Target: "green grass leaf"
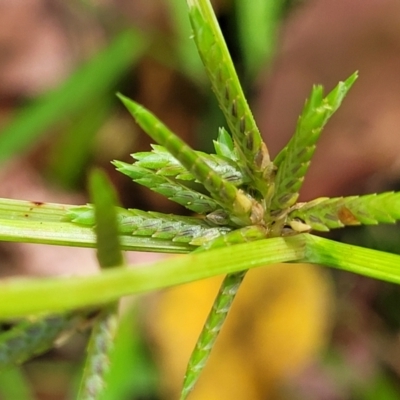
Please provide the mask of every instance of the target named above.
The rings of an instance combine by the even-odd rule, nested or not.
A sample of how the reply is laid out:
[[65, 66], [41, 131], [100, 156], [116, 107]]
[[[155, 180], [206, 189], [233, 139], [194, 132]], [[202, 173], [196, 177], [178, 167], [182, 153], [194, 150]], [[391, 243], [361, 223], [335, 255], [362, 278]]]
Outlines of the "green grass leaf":
[[240, 48], [243, 54], [247, 74], [254, 78], [261, 68], [268, 66], [274, 54], [277, 37], [277, 29], [284, 2], [272, 0], [257, 0], [247, 1], [238, 0], [234, 1], [236, 17], [238, 24]]
[[204, 84], [206, 80], [204, 69], [198, 53], [190, 38], [191, 32], [191, 27], [187, 15], [187, 11], [186, 4], [181, 0], [166, 0], [169, 8], [169, 12], [175, 34], [174, 41], [176, 45], [178, 69], [183, 72], [196, 83], [200, 84]]
[[184, 256], [178, 256], [150, 264], [136, 265], [132, 268], [110, 268], [94, 276], [34, 278], [10, 278], [6, 281], [0, 282], [0, 318], [5, 319], [40, 313], [65, 312], [79, 308], [104, 304], [129, 294], [142, 293], [222, 274], [232, 273], [276, 263], [292, 261], [316, 263], [390, 282], [400, 284], [400, 256], [384, 252], [341, 243], [307, 234], [301, 234], [290, 237], [266, 239]]
[[4, 161], [17, 153], [26, 149], [51, 125], [61, 119], [76, 112], [98, 96], [110, 90], [119, 78], [126, 72], [142, 53], [146, 45], [146, 40], [133, 30], [129, 30], [121, 33], [101, 52], [85, 65], [80, 68], [64, 83], [59, 87], [43, 96], [31, 105], [19, 111], [7, 126], [1, 131], [0, 140], [0, 162]]
[[92, 172], [90, 179], [90, 192], [91, 198], [94, 204], [95, 226], [97, 249], [97, 257], [101, 268], [106, 268], [123, 265], [123, 258], [119, 238], [119, 232], [118, 228], [116, 207], [117, 199], [114, 191], [105, 174], [101, 170], [96, 170]]
[[[289, 261], [302, 260], [305, 254], [306, 246], [306, 235], [298, 235], [287, 239], [277, 238], [257, 241], [184, 256], [170, 257], [157, 263], [137, 265], [131, 268], [109, 268], [94, 276], [82, 276], [38, 278], [12, 278], [0, 282], [0, 319], [10, 318], [39, 313], [63, 312], [80, 308], [106, 304], [128, 294], [142, 293], [217, 275], [236, 272], [273, 263]], [[400, 260], [400, 256], [393, 256], [396, 263]]]

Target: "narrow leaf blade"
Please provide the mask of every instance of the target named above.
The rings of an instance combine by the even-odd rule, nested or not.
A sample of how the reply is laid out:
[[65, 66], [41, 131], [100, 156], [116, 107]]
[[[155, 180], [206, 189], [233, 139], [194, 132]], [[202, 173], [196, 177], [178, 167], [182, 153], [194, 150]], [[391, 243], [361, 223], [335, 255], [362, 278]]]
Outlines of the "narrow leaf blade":
[[96, 223], [95, 228], [97, 240], [97, 254], [100, 265], [103, 268], [113, 267], [123, 265], [123, 257], [119, 240], [116, 211], [115, 209], [116, 199], [116, 195], [104, 173], [99, 170], [95, 170], [91, 175], [90, 184], [90, 192], [94, 205]]

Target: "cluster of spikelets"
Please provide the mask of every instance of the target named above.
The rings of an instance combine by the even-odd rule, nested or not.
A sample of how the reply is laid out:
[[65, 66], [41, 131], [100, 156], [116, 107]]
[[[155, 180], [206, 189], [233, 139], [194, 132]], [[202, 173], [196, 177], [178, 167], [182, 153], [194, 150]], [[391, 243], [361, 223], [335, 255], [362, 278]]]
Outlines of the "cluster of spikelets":
[[[191, 217], [133, 210], [118, 209], [119, 234], [130, 235], [189, 243], [197, 252], [243, 242], [302, 233], [313, 230], [324, 231], [349, 225], [374, 224], [381, 222], [394, 222], [400, 218], [400, 193], [334, 198], [321, 198], [305, 203], [297, 203], [300, 190], [323, 127], [339, 107], [357, 77], [357, 72], [324, 96], [322, 86], [315, 86], [300, 115], [294, 135], [284, 149], [272, 161], [251, 113], [211, 7], [209, 1], [189, 1], [189, 14], [196, 44], [222, 111], [226, 119], [229, 132], [222, 127], [214, 144], [215, 155], [193, 150], [144, 107], [123, 96], [118, 95], [140, 127], [156, 142], [151, 151], [133, 154], [134, 164], [113, 161], [117, 169], [139, 183], [196, 213]], [[185, 398], [192, 389], [209, 355], [240, 284], [245, 276], [245, 272], [228, 275], [225, 279], [192, 355], [186, 374], [181, 399]], [[71, 209], [68, 214], [71, 221], [89, 225], [94, 225], [94, 215], [90, 205]]]

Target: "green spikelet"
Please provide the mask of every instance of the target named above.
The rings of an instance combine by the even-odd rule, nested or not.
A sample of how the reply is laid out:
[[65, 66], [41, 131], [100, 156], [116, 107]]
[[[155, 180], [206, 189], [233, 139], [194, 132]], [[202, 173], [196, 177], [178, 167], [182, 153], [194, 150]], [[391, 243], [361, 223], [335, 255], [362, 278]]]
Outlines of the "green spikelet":
[[200, 375], [206, 364], [213, 347], [228, 313], [231, 308], [232, 303], [245, 276], [246, 271], [233, 274], [229, 274], [224, 280], [205, 324], [191, 356], [184, 379], [183, 388], [181, 394], [180, 400], [185, 400], [193, 389]]
[[[231, 231], [233, 228], [226, 226], [217, 226], [211, 221], [215, 220], [211, 214], [210, 217], [202, 218], [183, 216], [153, 212], [148, 212], [136, 209], [125, 209], [116, 207], [116, 215], [118, 223], [118, 233], [122, 235], [151, 237], [161, 239], [168, 239], [174, 242], [187, 243], [197, 246], [199, 246]], [[95, 226], [94, 210], [91, 205], [72, 207], [68, 210], [66, 218], [70, 221], [78, 224], [93, 227]]]
[[119, 161], [114, 161], [113, 163], [117, 168], [118, 171], [128, 176], [137, 183], [147, 187], [152, 190], [183, 206], [188, 209], [197, 213], [202, 214], [208, 213], [216, 210], [222, 207], [216, 201], [207, 195], [199, 192], [193, 189], [189, 188], [172, 178], [155, 173], [153, 170], [142, 167], [136, 164], [130, 164]]
[[[143, 130], [158, 143], [166, 148], [198, 181], [202, 183], [215, 201], [224, 209], [230, 213], [232, 222], [240, 226], [249, 225], [259, 221], [262, 215], [257, 207], [257, 203], [252, 197], [236, 187], [231, 183], [223, 179], [211, 168], [207, 164], [202, 157], [198, 156], [195, 151], [178, 137], [171, 131], [151, 113], [143, 107], [131, 100], [121, 95], [118, 96]], [[140, 183], [144, 184], [142, 179]], [[150, 181], [146, 184], [150, 185]]]
[[[198, 340], [190, 358], [185, 375], [181, 396], [181, 400], [185, 399], [193, 389], [209, 357], [213, 347], [229, 311], [247, 271], [243, 271], [233, 274], [228, 274], [225, 278], [221, 286]], [[197, 251], [198, 252], [261, 239], [267, 237], [267, 232], [264, 227], [253, 225], [230, 232], [202, 245]]]
[[210, 3], [202, 1], [188, 0], [189, 10], [189, 15], [197, 48], [204, 64], [214, 92], [226, 119], [227, 123], [236, 145], [237, 153], [240, 163], [251, 177], [256, 188], [264, 195], [268, 192], [272, 167], [267, 148], [261, 137], [260, 133], [245, 97], [228, 50]]
[[315, 150], [316, 143], [326, 123], [338, 108], [357, 77], [357, 72], [349, 77], [346, 81], [339, 83], [335, 89], [324, 98], [322, 86], [315, 86], [312, 91], [310, 98], [306, 103], [302, 113], [298, 121], [295, 133], [287, 145], [277, 156], [274, 163], [278, 170], [275, 181], [275, 191], [272, 201], [272, 210], [280, 210], [292, 206], [297, 200], [301, 186]]
[[372, 225], [380, 223], [393, 223], [400, 219], [400, 193], [388, 192], [387, 193], [335, 198], [320, 198], [307, 203], [296, 205], [294, 209], [289, 215], [289, 219], [299, 219], [303, 221], [313, 229], [320, 231], [325, 231], [350, 225]]
[[0, 370], [9, 366], [22, 363], [28, 360], [34, 356], [42, 353], [54, 347], [54, 342], [68, 330], [73, 330], [74, 324], [73, 319], [71, 315], [58, 315], [32, 320], [25, 320], [19, 323], [9, 330], [0, 335]]
[[82, 379], [81, 386], [77, 400], [95, 400], [100, 398], [106, 384], [105, 377], [109, 369], [110, 357], [111, 352], [114, 346], [114, 340], [118, 324], [117, 309], [115, 304], [104, 308], [100, 314], [96, 319], [91, 335], [87, 349], [88, 355], [85, 366], [84, 375]]
[[229, 133], [228, 133], [223, 127], [219, 129], [218, 136], [217, 140], [213, 142], [216, 154], [222, 157], [226, 158], [235, 162], [238, 167], [243, 169], [243, 167], [238, 161], [239, 159], [237, 154], [237, 150], [234, 145], [233, 141]]
[[[134, 165], [155, 171], [159, 175], [160, 175], [183, 181], [194, 181], [198, 182], [193, 175], [182, 166], [177, 159], [172, 156], [163, 146], [156, 145], [152, 145], [153, 150], [150, 152], [143, 152], [132, 154], [132, 157], [137, 160]], [[245, 183], [249, 183], [249, 178], [243, 175], [238, 166], [235, 162], [225, 157], [214, 154], [209, 154], [198, 151], [194, 152], [203, 159], [205, 163], [219, 175], [223, 179], [237, 186], [239, 186]]]

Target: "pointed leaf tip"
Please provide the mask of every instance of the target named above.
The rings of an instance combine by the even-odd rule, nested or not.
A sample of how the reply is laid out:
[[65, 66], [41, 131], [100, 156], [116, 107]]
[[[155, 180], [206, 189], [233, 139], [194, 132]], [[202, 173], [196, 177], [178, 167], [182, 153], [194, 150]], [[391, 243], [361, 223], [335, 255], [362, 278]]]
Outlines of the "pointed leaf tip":
[[116, 95], [123, 103], [126, 98], [127, 100], [127, 97], [122, 94], [123, 93], [117, 92]]

